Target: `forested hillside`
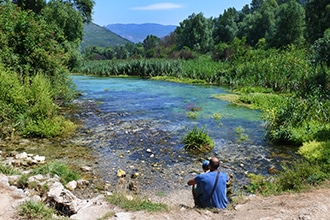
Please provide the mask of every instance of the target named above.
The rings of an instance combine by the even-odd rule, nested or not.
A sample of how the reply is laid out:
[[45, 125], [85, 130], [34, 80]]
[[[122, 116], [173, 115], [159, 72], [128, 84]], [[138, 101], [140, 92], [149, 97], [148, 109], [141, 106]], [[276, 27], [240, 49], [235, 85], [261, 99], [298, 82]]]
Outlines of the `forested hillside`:
[[130, 41], [116, 34], [105, 28], [93, 23], [89, 23], [84, 25], [84, 34], [82, 39], [81, 46], [82, 50], [89, 46], [94, 46], [106, 48], [104, 47], [114, 47], [118, 45], [125, 45], [126, 43], [130, 43]]

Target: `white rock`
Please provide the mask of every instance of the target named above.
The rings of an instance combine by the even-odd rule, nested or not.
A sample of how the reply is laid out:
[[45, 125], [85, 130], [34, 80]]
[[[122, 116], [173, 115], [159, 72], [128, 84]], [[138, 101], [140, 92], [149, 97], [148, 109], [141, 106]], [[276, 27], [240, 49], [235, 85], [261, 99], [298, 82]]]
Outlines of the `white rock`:
[[85, 172], [93, 170], [92, 169], [92, 168], [88, 166], [85, 166], [81, 167], [81, 170]]
[[121, 213], [116, 213], [114, 217], [115, 217], [116, 220], [130, 220], [131, 218], [131, 213], [125, 212], [119, 212]]
[[36, 161], [36, 162], [41, 163], [45, 162], [45, 156], [41, 156], [37, 155], [32, 158]]
[[74, 191], [77, 187], [77, 181], [74, 180], [69, 182], [64, 186], [71, 191]]
[[18, 154], [15, 155], [15, 159], [26, 159], [28, 156], [29, 155], [25, 152]]

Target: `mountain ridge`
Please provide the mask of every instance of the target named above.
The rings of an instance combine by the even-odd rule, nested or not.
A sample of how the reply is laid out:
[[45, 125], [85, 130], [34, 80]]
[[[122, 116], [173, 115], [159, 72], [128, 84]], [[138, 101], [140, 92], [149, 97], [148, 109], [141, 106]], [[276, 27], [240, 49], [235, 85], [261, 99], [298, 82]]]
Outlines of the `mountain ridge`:
[[149, 35], [153, 35], [162, 38], [168, 35], [172, 32], [174, 31], [177, 26], [173, 25], [165, 25], [154, 23], [149, 23], [137, 24], [133, 23], [125, 24], [118, 23], [114, 24], [109, 24], [105, 26], [104, 27], [111, 31], [128, 40], [135, 43], [142, 42]]

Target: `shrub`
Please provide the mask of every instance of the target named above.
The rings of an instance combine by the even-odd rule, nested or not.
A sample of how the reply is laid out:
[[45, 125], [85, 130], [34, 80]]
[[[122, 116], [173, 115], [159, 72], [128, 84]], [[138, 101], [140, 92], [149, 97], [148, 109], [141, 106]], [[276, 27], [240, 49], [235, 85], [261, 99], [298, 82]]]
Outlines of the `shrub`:
[[330, 141], [322, 142], [312, 141], [308, 141], [310, 142], [306, 142], [299, 148], [298, 153], [305, 157], [308, 161], [313, 162], [321, 162], [323, 163], [330, 164]]
[[205, 153], [210, 151], [214, 149], [214, 143], [210, 136], [206, 133], [205, 125], [203, 128], [200, 129], [196, 127], [198, 126], [194, 126], [194, 128], [190, 131], [187, 134], [182, 140], [185, 146], [185, 149], [189, 151], [200, 153]]
[[29, 137], [54, 137], [65, 133], [69, 133], [75, 129], [74, 124], [58, 114], [58, 107], [54, 102], [54, 91], [48, 78], [39, 73], [33, 77], [25, 77], [24, 79], [18, 74], [4, 70], [0, 66], [0, 116], [1, 134], [8, 136], [17, 131], [21, 135]]

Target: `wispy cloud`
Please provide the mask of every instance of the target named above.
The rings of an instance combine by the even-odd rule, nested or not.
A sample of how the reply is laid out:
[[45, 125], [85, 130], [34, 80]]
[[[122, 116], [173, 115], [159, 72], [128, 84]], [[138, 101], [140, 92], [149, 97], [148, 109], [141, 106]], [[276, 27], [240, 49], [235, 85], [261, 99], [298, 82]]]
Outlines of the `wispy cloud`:
[[131, 8], [133, 10], [167, 10], [181, 8], [184, 6], [182, 5], [171, 3], [159, 3], [157, 4], [151, 4], [151, 5], [135, 7]]

